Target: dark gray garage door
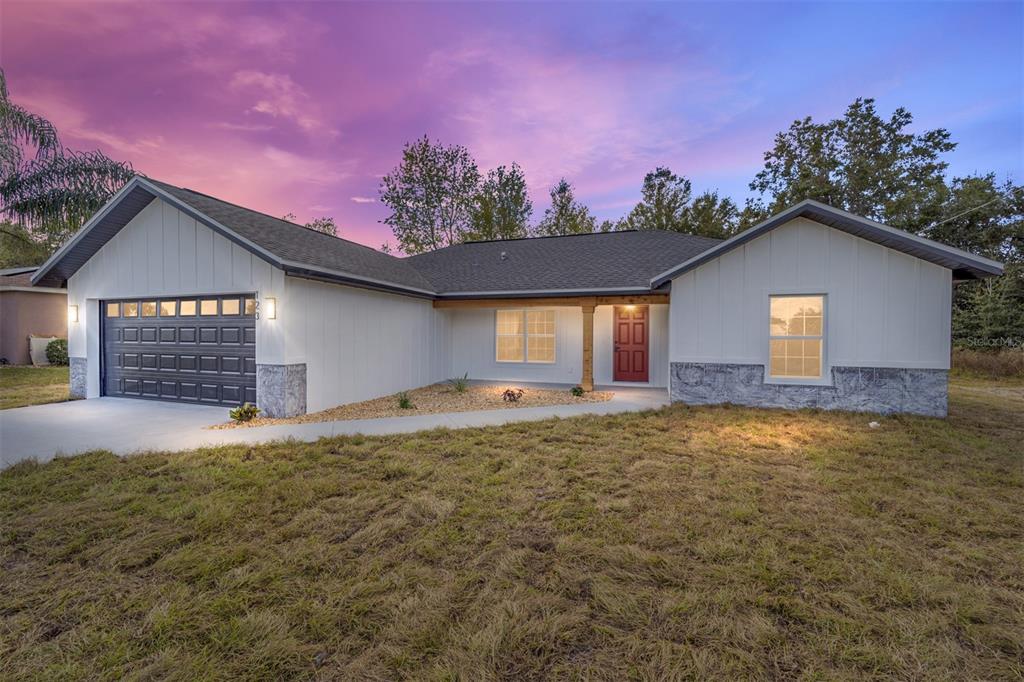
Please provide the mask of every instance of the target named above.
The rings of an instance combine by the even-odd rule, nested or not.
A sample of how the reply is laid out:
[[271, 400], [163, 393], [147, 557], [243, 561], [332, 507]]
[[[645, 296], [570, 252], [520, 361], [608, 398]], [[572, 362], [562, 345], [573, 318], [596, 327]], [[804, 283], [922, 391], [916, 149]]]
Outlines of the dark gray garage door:
[[104, 301], [101, 305], [103, 320], [103, 383], [105, 395], [230, 405], [238, 405], [244, 402], [256, 403], [256, 303], [253, 295], [201, 296], [166, 298], [139, 298]]

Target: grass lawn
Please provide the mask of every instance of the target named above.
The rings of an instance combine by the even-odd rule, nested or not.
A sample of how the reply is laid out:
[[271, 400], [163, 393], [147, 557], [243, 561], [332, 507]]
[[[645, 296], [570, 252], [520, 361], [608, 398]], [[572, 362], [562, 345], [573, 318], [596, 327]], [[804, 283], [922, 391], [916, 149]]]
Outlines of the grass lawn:
[[30, 366], [1, 366], [0, 371], [0, 410], [31, 405], [65, 401], [69, 399], [69, 368], [65, 366], [34, 367]]
[[949, 420], [678, 406], [645, 414], [575, 419], [393, 437], [327, 439], [314, 444], [224, 447], [173, 455], [154, 453], [121, 460], [102, 452], [38, 465], [26, 462], [0, 474], [0, 679], [427, 679], [444, 680], [756, 678], [1020, 679], [1024, 672], [1024, 389], [977, 382], [954, 387]]

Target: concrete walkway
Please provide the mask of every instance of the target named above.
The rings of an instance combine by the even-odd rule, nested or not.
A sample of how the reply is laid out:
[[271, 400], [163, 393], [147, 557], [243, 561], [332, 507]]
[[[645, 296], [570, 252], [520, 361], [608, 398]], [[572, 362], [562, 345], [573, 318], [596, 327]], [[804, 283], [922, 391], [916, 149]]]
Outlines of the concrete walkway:
[[562, 418], [590, 414], [609, 414], [658, 408], [668, 403], [667, 390], [659, 389], [614, 387], [615, 396], [607, 402], [569, 405], [419, 415], [415, 416], [281, 425], [211, 431], [205, 427], [227, 421], [227, 408], [108, 397], [27, 407], [0, 411], [0, 470], [27, 458], [45, 462], [58, 455], [69, 455], [100, 449], [124, 455], [147, 450], [174, 451], [234, 443], [261, 443], [285, 439], [309, 441], [336, 435], [381, 435], [412, 432], [442, 427], [453, 428], [488, 426], [558, 417]]

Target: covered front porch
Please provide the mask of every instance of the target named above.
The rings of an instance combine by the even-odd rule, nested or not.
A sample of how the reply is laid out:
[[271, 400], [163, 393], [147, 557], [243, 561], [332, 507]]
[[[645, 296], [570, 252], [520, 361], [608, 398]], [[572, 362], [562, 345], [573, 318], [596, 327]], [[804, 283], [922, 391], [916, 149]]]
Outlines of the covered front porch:
[[[586, 391], [593, 391], [595, 386], [665, 388], [668, 384], [668, 313], [669, 293], [565, 297], [497, 298], [435, 301], [432, 305], [448, 318], [451, 375], [480, 380], [580, 385]], [[513, 325], [513, 333], [522, 327], [526, 346], [531, 340], [527, 327], [528, 311], [547, 310], [554, 319], [554, 345], [547, 355], [539, 356], [523, 351], [521, 357], [511, 361], [501, 353], [498, 337], [507, 332], [500, 317], [514, 319], [514, 311], [523, 311], [520, 326]]]

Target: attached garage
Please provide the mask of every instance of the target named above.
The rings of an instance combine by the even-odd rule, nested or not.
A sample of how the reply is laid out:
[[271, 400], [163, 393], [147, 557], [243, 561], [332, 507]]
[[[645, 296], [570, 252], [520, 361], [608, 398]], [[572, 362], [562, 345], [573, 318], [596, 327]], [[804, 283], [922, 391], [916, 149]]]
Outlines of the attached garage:
[[103, 317], [101, 382], [103, 395], [179, 401], [236, 406], [246, 402], [256, 404], [256, 300], [254, 294], [224, 296], [189, 296], [169, 298], [107, 300], [100, 304]]

